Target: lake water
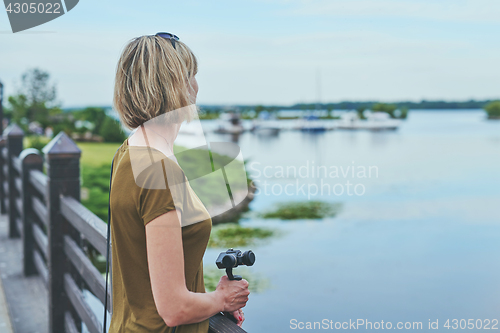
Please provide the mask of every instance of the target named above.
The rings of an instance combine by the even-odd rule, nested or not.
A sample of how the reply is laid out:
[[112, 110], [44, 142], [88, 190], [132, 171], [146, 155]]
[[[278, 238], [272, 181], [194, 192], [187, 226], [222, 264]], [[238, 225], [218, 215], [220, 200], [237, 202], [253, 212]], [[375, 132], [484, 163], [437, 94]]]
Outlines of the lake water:
[[[414, 327], [406, 331], [428, 331], [430, 321], [440, 331], [469, 326], [468, 332], [480, 331], [476, 327], [500, 328], [500, 140], [500, 121], [487, 121], [483, 111], [411, 111], [408, 118], [396, 132], [330, 131], [316, 134], [285, 130], [275, 137], [263, 137], [246, 132], [237, 139], [244, 158], [249, 160], [247, 167], [259, 187], [248, 218], [241, 221], [242, 225], [268, 227], [281, 231], [281, 235], [251, 248], [256, 254], [256, 264], [245, 271], [238, 268], [242, 275], [249, 274], [269, 285], [260, 293], [252, 293], [246, 307], [244, 328], [250, 332], [281, 332], [296, 331], [300, 322], [320, 322], [326, 327], [353, 329], [349, 322], [359, 323], [358, 329], [378, 328]], [[336, 217], [319, 220], [281, 221], [259, 219], [257, 213], [272, 209], [276, 202], [319, 200], [342, 204], [342, 210]], [[206, 269], [215, 267], [215, 260], [221, 249], [208, 249], [204, 259]], [[92, 296], [87, 296], [100, 319], [103, 307]], [[225, 135], [209, 134], [209, 141], [231, 140]], [[215, 122], [205, 121], [204, 128], [213, 128]], [[450, 329], [445, 327], [448, 318]]]
[[[259, 191], [251, 205], [254, 215], [240, 223], [250, 226], [262, 226], [281, 230], [283, 234], [263, 244], [251, 247], [257, 256], [256, 264], [246, 271], [261, 277], [270, 284], [262, 293], [252, 293], [245, 309], [246, 320], [243, 327], [250, 332], [290, 332], [296, 323], [328, 320], [328, 325], [359, 320], [369, 321], [374, 325], [390, 322], [393, 329], [406, 323], [421, 322], [423, 330], [427, 331], [429, 323], [438, 320], [439, 331], [445, 331], [446, 320], [450, 319], [449, 326], [460, 327], [460, 319], [473, 319], [474, 332], [479, 324], [499, 328], [500, 302], [500, 121], [487, 121], [483, 111], [411, 111], [408, 118], [396, 132], [331, 131], [315, 134], [285, 130], [275, 137], [262, 137], [249, 133], [242, 134], [238, 141], [250, 172], [259, 185]], [[322, 220], [279, 221], [258, 219], [255, 213], [271, 209], [276, 202], [303, 201], [308, 199], [342, 203], [342, 211], [335, 217]], [[205, 256], [205, 267], [212, 267], [220, 250], [208, 249]], [[215, 141], [228, 137], [212, 134], [209, 139]], [[321, 172], [312, 174], [317, 166]], [[363, 323], [358, 330], [367, 328]]]

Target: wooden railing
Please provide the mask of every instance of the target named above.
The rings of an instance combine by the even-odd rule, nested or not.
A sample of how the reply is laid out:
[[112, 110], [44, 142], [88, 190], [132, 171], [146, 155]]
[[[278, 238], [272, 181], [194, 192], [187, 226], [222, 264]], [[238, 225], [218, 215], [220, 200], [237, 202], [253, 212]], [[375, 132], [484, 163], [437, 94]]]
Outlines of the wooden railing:
[[[49, 332], [55, 333], [66, 332], [70, 333], [81, 332], [83, 323], [90, 333], [102, 333], [102, 324], [84, 299], [83, 290], [88, 290], [103, 303], [106, 296], [112, 312], [111, 293], [105, 294], [105, 280], [86, 254], [85, 248], [92, 247], [106, 257], [106, 223], [86, 208], [80, 202], [80, 163], [81, 150], [63, 131], [42, 149], [44, 155], [34, 148], [23, 149], [24, 133], [15, 123], [7, 128], [0, 142], [0, 208], [2, 214], [9, 213], [9, 238], [22, 238], [23, 248], [23, 268], [25, 276], [39, 275], [47, 287], [48, 293]], [[210, 332], [246, 332], [225, 317], [219, 314], [210, 318]]]

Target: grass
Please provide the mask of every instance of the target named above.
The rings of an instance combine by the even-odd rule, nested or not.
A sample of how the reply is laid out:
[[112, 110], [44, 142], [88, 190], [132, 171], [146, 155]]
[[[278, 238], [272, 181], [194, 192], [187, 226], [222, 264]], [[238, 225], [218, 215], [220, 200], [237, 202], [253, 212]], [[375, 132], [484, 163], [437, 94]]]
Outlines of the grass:
[[111, 167], [111, 162], [116, 151], [120, 145], [119, 143], [77, 143], [78, 147], [82, 150], [81, 163], [82, 187], [84, 195], [82, 195], [82, 204], [91, 211], [103, 220], [107, 221], [109, 186], [109, 179]]
[[76, 144], [82, 150], [81, 161], [82, 169], [86, 167], [93, 167], [100, 166], [105, 164], [110, 166], [113, 157], [116, 151], [121, 144], [119, 143], [100, 143], [80, 142]]
[[277, 231], [272, 229], [255, 227], [244, 227], [236, 223], [224, 223], [224, 224], [213, 226], [211, 234], [208, 244], [208, 247], [217, 248], [234, 248], [244, 246], [255, 245], [260, 241], [271, 237], [277, 235]]
[[109, 180], [111, 164], [103, 164], [103, 165], [92, 167], [88, 165], [82, 165], [81, 175], [82, 173], [82, 192], [81, 201], [83, 205], [104, 221], [107, 221], [109, 188]]
[[44, 136], [33, 135], [29, 135], [24, 137], [23, 142], [23, 147], [28, 148], [34, 148], [40, 150], [47, 144], [50, 142], [51, 138], [48, 138]]
[[[82, 150], [81, 161], [82, 168], [87, 166], [90, 167], [100, 166], [104, 164], [111, 164], [111, 161], [116, 151], [121, 144], [119, 143], [102, 143], [80, 142], [76, 142], [77, 146]], [[41, 151], [51, 140], [51, 138], [35, 135], [31, 135], [24, 137], [23, 146], [27, 148], [35, 148]]]
[[279, 203], [275, 209], [275, 210], [264, 213], [261, 215], [263, 218], [288, 220], [303, 219], [322, 219], [326, 217], [335, 217], [341, 208], [341, 204], [337, 203], [329, 203], [318, 201], [307, 201], [305, 202], [297, 202]]

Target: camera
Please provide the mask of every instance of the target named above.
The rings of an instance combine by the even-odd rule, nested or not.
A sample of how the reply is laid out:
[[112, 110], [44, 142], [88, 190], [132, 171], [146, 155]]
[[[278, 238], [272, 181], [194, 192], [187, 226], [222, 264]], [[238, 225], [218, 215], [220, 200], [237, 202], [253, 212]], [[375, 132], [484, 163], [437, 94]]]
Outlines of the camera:
[[231, 248], [224, 252], [220, 253], [216, 260], [216, 264], [219, 269], [226, 269], [226, 273], [230, 280], [241, 280], [242, 278], [241, 276], [232, 274], [232, 269], [237, 267], [240, 265], [252, 266], [255, 261], [255, 254], [250, 250], [243, 252], [239, 250], [234, 250]]

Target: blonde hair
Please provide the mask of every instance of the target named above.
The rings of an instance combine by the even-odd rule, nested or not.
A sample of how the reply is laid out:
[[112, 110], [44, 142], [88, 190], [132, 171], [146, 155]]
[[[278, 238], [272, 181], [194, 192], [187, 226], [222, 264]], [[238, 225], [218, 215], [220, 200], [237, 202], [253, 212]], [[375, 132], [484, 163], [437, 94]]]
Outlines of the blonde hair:
[[[129, 128], [134, 129], [146, 122], [168, 112], [186, 107], [191, 104], [189, 97], [190, 79], [197, 73], [198, 67], [196, 57], [186, 44], [175, 40], [175, 50], [169, 39], [157, 36], [141, 36], [130, 41], [125, 47], [121, 55], [117, 66], [114, 91], [113, 104], [118, 113], [123, 124]], [[191, 120], [192, 114], [183, 112], [184, 119], [177, 119], [178, 121]]]

